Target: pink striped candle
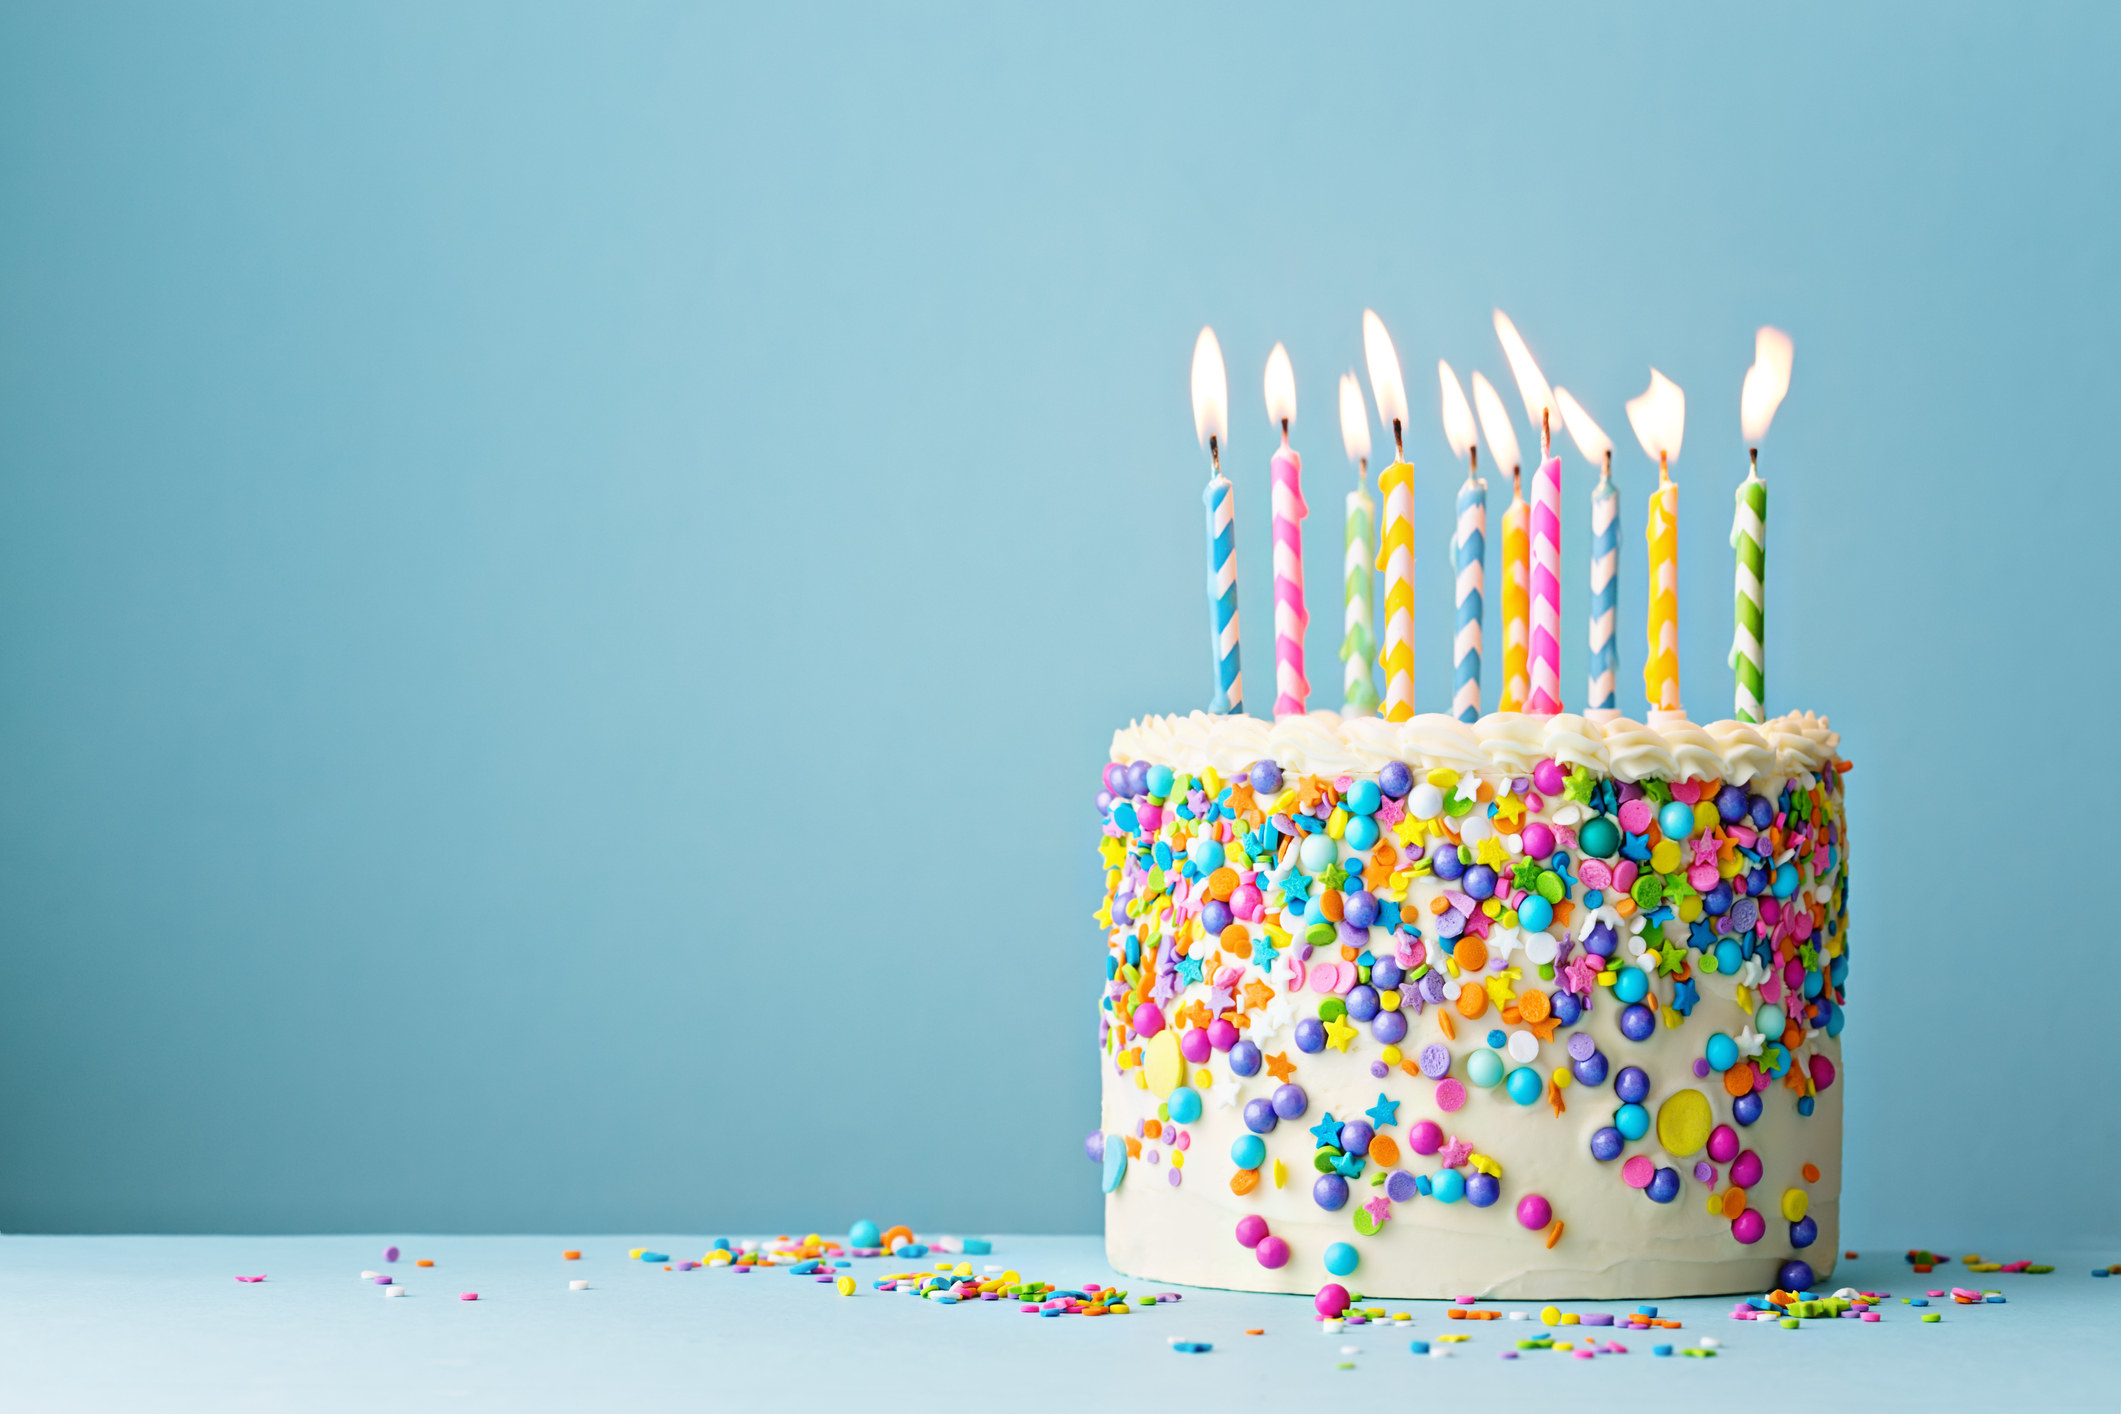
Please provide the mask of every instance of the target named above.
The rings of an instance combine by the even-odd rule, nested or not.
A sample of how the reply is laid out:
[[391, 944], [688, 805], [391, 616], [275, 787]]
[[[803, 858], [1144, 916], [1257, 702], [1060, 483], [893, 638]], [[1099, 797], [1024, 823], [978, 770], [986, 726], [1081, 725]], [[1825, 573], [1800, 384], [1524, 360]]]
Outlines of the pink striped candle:
[[1535, 474], [1531, 507], [1529, 665], [1530, 692], [1525, 710], [1531, 714], [1552, 715], [1562, 711], [1559, 695], [1560, 523], [1560, 459], [1547, 455]]
[[1270, 460], [1271, 481], [1276, 651], [1276, 716], [1305, 714], [1310, 686], [1306, 678], [1304, 638], [1308, 623], [1304, 586], [1302, 524], [1308, 513], [1301, 488], [1301, 459], [1288, 445], [1286, 439]]

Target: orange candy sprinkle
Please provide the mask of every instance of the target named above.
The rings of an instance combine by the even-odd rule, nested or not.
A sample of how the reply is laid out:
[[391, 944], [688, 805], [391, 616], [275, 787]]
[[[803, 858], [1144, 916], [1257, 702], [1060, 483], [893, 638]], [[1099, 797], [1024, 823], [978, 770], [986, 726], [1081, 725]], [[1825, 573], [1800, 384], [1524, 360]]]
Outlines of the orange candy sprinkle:
[[1477, 1020], [1487, 1011], [1489, 1003], [1488, 995], [1483, 988], [1469, 985], [1462, 989], [1456, 1003], [1458, 1011], [1469, 1020]]
[[[579, 1250], [573, 1250], [564, 1250], [562, 1254], [564, 1260], [580, 1260], [581, 1254]], [[416, 1264], [421, 1266], [432, 1265], [424, 1260]]]
[[[1456, 950], [1452, 955], [1463, 972], [1477, 973], [1487, 965], [1488, 955], [1485, 943], [1477, 937], [1462, 937], [1458, 943]], [[1481, 1013], [1473, 1012], [1468, 1016], [1476, 1016]]]
[[1389, 1169], [1399, 1164], [1400, 1154], [1398, 1145], [1389, 1135], [1377, 1134], [1372, 1138], [1367, 1155], [1382, 1168]]
[[1229, 1186], [1234, 1194], [1241, 1196], [1251, 1193], [1258, 1185], [1260, 1178], [1259, 1169], [1239, 1169], [1232, 1174]]
[[1802, 1166], [1801, 1172], [1807, 1183], [1817, 1183], [1820, 1178], [1820, 1171], [1816, 1165], [1808, 1162]]

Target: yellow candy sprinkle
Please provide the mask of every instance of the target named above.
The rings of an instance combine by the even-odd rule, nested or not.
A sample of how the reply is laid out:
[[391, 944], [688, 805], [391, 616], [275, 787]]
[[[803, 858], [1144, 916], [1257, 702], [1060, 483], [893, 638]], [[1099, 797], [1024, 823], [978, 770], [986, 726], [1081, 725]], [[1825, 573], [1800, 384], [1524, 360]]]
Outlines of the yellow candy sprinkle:
[[1456, 771], [1446, 768], [1436, 768], [1429, 772], [1427, 778], [1428, 783], [1441, 789], [1447, 790], [1458, 783], [1459, 775]]
[[1672, 873], [1677, 869], [1683, 857], [1682, 847], [1675, 841], [1666, 838], [1651, 850], [1651, 866], [1654, 871], [1663, 874]]
[[1194, 1072], [1194, 1082], [1195, 1088], [1204, 1090], [1209, 1088], [1213, 1083], [1212, 1072], [1204, 1066]]
[[1273, 1164], [1272, 1177], [1274, 1185], [1277, 1189], [1284, 1187], [1286, 1182], [1286, 1168], [1283, 1160], [1276, 1158]]
[[1576, 1325], [1580, 1324], [1580, 1316], [1576, 1313], [1570, 1312], [1563, 1314], [1560, 1318], [1560, 1325]]
[[1781, 1201], [1781, 1211], [1785, 1219], [1793, 1223], [1803, 1219], [1808, 1209], [1808, 1194], [1802, 1188], [1792, 1187], [1785, 1191]]
[[1550, 1305], [1543, 1308], [1540, 1312], [1539, 1317], [1542, 1323], [1548, 1326], [1554, 1326], [1560, 1323], [1562, 1315], [1558, 1307]]
[[1380, 1059], [1389, 1067], [1395, 1067], [1399, 1065], [1402, 1059], [1402, 1053], [1397, 1045], [1385, 1045], [1380, 1054]]
[[854, 1277], [847, 1275], [841, 1275], [835, 1279], [835, 1288], [842, 1296], [852, 1296], [856, 1290], [856, 1283]]
[[1565, 1067], [1557, 1067], [1552, 1074], [1553, 1084], [1559, 1089], [1568, 1088], [1573, 1082], [1572, 1073]]

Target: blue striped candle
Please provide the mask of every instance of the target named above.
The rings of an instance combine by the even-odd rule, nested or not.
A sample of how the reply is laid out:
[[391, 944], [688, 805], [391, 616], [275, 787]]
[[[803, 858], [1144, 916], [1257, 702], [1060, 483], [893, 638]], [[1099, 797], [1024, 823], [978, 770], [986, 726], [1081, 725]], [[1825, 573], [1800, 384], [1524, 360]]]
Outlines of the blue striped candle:
[[1454, 645], [1455, 670], [1453, 712], [1462, 722], [1472, 723], [1481, 716], [1481, 659], [1483, 644], [1483, 613], [1486, 483], [1473, 473], [1478, 460], [1469, 461], [1469, 476], [1457, 495], [1457, 527], [1454, 537], [1457, 621]]
[[1209, 708], [1211, 713], [1228, 714], [1243, 712], [1235, 551], [1233, 485], [1217, 468], [1204, 491], [1207, 519], [1209, 572], [1207, 588], [1211, 611], [1211, 629], [1217, 688]]
[[1617, 709], [1617, 658], [1615, 636], [1617, 613], [1617, 569], [1619, 542], [1618, 497], [1611, 480], [1611, 453], [1607, 450], [1603, 472], [1592, 494], [1591, 517], [1593, 540], [1591, 567], [1591, 614], [1589, 628], [1589, 666], [1588, 701], [1592, 709]]

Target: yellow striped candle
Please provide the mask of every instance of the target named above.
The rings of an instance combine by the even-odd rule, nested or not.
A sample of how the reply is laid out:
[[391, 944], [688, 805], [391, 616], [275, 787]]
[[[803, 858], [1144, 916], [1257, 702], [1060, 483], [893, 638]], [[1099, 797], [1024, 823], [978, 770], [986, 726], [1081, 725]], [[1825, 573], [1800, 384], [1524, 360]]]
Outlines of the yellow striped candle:
[[1626, 405], [1630, 421], [1645, 452], [1659, 463], [1660, 482], [1649, 498], [1646, 526], [1649, 578], [1649, 608], [1647, 618], [1647, 654], [1644, 672], [1646, 698], [1652, 711], [1682, 712], [1679, 676], [1678, 635], [1678, 489], [1669, 474], [1671, 463], [1677, 459], [1683, 435], [1685, 406], [1683, 390], [1652, 368], [1650, 389]]
[[1379, 474], [1379, 491], [1383, 502], [1378, 567], [1385, 579], [1384, 620], [1379, 659], [1386, 681], [1384, 718], [1402, 722], [1414, 716], [1414, 468], [1403, 458], [1407, 405], [1397, 354], [1379, 317], [1366, 309], [1363, 318], [1366, 360], [1380, 419], [1393, 429], [1396, 460]]
[[1514, 467], [1512, 473], [1513, 498], [1502, 519], [1502, 612], [1504, 635], [1501, 712], [1523, 711], [1529, 689], [1528, 638], [1530, 601], [1528, 580], [1530, 559], [1529, 508], [1522, 495], [1520, 471]]

